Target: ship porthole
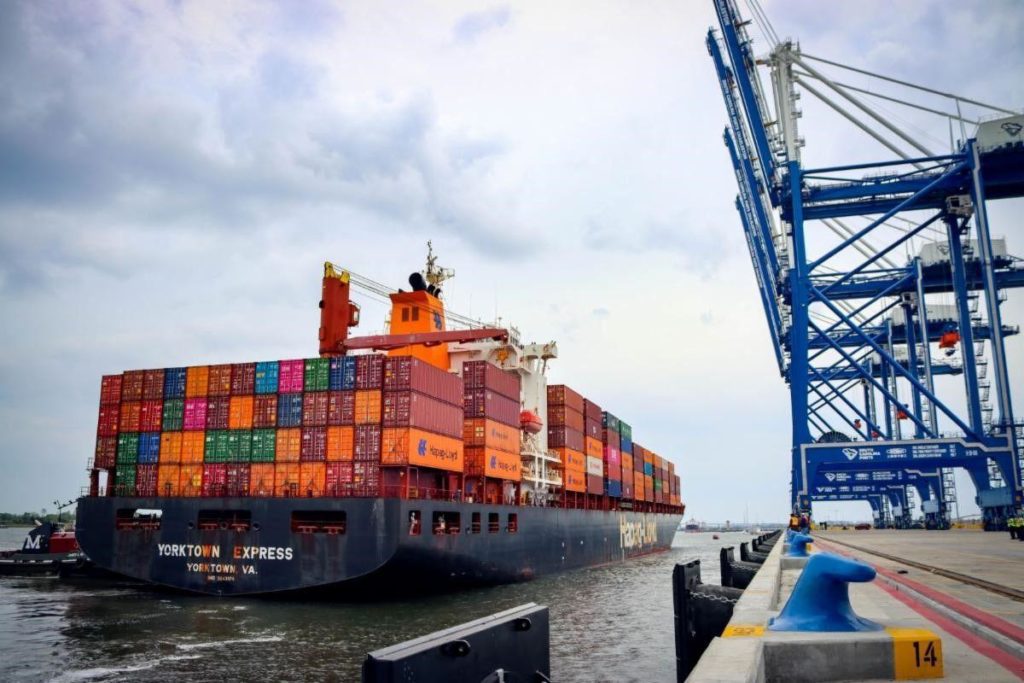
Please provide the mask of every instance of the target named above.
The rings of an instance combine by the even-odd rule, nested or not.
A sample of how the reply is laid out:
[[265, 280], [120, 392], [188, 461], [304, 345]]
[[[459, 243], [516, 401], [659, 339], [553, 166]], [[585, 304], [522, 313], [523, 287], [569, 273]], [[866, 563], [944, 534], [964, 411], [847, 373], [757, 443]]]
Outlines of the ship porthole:
[[194, 523], [192, 522], [188, 522], [187, 527], [189, 530], [193, 530], [195, 527]]
[[257, 531], [259, 531], [261, 527], [262, 526], [258, 523], [253, 523], [252, 526], [252, 530]]

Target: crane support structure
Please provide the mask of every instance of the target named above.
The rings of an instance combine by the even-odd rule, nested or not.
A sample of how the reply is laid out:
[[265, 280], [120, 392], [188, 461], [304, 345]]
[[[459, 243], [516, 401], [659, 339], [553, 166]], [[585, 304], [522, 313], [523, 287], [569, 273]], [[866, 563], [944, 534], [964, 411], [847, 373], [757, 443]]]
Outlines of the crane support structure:
[[[738, 185], [736, 204], [780, 373], [790, 388], [792, 417], [791, 503], [795, 511], [809, 511], [814, 500], [867, 500], [880, 515], [897, 513], [897, 524], [908, 523], [916, 494], [929, 525], [944, 526], [957, 501], [953, 469], [965, 469], [974, 484], [986, 528], [1000, 529], [1024, 502], [1024, 424], [1015, 418], [1005, 345], [1020, 329], [1001, 318], [1007, 290], [1024, 287], [1024, 261], [1007, 253], [1006, 240], [992, 237], [987, 201], [1024, 197], [1024, 114], [804, 54], [794, 42], [778, 42], [763, 13], [755, 18], [773, 45], [768, 57], [758, 59], [734, 0], [713, 0], [719, 27], [709, 30], [705, 41], [720, 85], [728, 122], [723, 137]], [[893, 159], [804, 168], [795, 104], [802, 91], [825, 103]], [[945, 117], [964, 132], [961, 139], [940, 155], [871, 107], [870, 96]], [[949, 113], [841, 82], [825, 72], [832, 66], [955, 101], [956, 111]], [[981, 123], [971, 136], [961, 107], [969, 105], [1003, 117]], [[774, 98], [764, 97], [757, 66], [769, 67]], [[900, 265], [900, 254], [917, 253]]]

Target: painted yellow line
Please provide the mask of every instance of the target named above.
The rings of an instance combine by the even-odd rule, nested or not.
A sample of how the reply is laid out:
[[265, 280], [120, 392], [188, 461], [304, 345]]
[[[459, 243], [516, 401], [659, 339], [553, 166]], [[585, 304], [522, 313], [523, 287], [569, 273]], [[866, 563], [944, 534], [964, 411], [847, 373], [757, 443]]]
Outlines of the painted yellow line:
[[726, 627], [722, 634], [722, 638], [747, 637], [760, 637], [764, 635], [765, 629], [764, 625], [731, 625]]

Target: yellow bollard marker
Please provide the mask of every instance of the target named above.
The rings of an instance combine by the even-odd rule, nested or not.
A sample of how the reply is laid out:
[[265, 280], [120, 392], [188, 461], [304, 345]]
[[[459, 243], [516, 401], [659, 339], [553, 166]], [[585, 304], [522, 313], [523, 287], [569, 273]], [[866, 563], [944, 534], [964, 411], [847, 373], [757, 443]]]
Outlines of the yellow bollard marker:
[[924, 629], [900, 628], [887, 628], [886, 631], [892, 636], [893, 644], [894, 676], [896, 680], [908, 680], [940, 678], [944, 677], [941, 639], [931, 631]]

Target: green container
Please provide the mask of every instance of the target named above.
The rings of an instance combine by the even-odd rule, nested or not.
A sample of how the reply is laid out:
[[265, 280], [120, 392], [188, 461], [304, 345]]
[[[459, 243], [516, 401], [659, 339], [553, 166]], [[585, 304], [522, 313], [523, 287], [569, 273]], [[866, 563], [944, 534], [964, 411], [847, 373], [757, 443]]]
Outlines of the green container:
[[257, 429], [252, 431], [251, 454], [251, 462], [274, 462], [276, 454], [276, 429]]
[[251, 459], [252, 447], [252, 434], [251, 430], [230, 430], [228, 434], [228, 457], [230, 462], [249, 462]]
[[623, 439], [632, 440], [632, 430], [631, 426], [620, 420], [619, 423], [619, 431], [620, 435]]
[[327, 391], [329, 386], [329, 359], [325, 358], [318, 358], [314, 359], [306, 359], [304, 369], [304, 389], [306, 392], [315, 391]]
[[139, 437], [138, 433], [122, 433], [118, 435], [117, 456], [117, 463], [128, 464], [133, 464], [137, 462], [139, 449]]
[[224, 463], [229, 461], [229, 432], [226, 430], [213, 430], [206, 432], [204, 462], [211, 463]]
[[663, 487], [663, 485], [662, 480], [658, 479], [654, 479], [653, 485], [653, 489], [656, 491], [662, 491]]
[[184, 399], [165, 399], [163, 407], [163, 412], [162, 423], [164, 431], [179, 431], [183, 429]]
[[120, 464], [116, 466], [115, 477], [115, 494], [122, 496], [134, 496], [136, 487], [136, 465]]

